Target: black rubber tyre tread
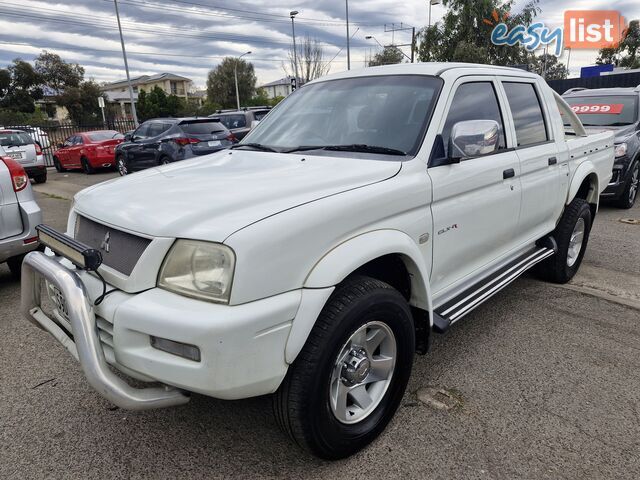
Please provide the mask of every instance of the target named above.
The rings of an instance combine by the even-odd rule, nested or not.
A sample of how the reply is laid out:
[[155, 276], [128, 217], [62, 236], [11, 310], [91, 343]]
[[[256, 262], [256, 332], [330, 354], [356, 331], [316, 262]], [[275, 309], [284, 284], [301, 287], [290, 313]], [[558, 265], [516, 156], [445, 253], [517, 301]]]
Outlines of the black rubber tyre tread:
[[39, 175], [34, 177], [34, 181], [37, 185], [38, 184], [46, 183], [47, 179], [47, 174], [45, 173], [41, 175]]
[[[308, 391], [310, 379], [317, 377], [317, 372], [320, 367], [321, 352], [336, 346], [328, 344], [332, 334], [340, 327], [340, 320], [343, 312], [356, 302], [375, 292], [386, 292], [396, 296], [399, 304], [405, 305], [407, 318], [411, 320], [411, 360], [414, 354], [415, 336], [410, 309], [406, 301], [399, 292], [389, 285], [378, 280], [362, 276], [355, 276], [346, 280], [336, 290], [327, 302], [317, 320], [302, 350], [290, 368], [281, 386], [273, 396], [273, 408], [275, 418], [281, 429], [300, 447], [321, 458], [328, 459], [338, 459], [354, 454], [357, 450], [344, 453], [324, 451], [311, 444], [309, 440], [312, 435], [310, 420], [303, 412], [304, 399], [309, 395]], [[413, 361], [408, 365], [401, 366], [409, 377]], [[363, 447], [375, 438], [386, 426], [387, 420], [371, 440], [367, 441]], [[401, 398], [406, 386], [406, 380], [403, 384]], [[395, 412], [396, 405], [389, 420]]]
[[7, 264], [12, 275], [15, 279], [20, 279], [21, 275], [21, 268], [23, 260], [25, 255], [21, 255], [7, 259]]
[[[631, 175], [628, 181], [623, 192], [618, 199], [614, 200], [614, 205], [619, 208], [624, 209], [629, 209], [633, 207], [637, 198], [639, 194], [636, 192], [636, 197], [633, 202], [629, 201], [629, 196], [631, 185]], [[640, 160], [637, 160], [634, 164], [630, 166], [630, 171], [635, 168], [640, 168]]]
[[95, 169], [91, 166], [88, 160], [84, 157], [83, 158], [82, 156], [81, 161], [82, 168], [84, 172], [85, 173], [89, 175], [95, 173]]
[[[592, 218], [590, 206], [586, 200], [576, 198], [567, 206], [558, 225], [553, 234], [558, 246], [558, 252], [554, 255], [540, 263], [535, 268], [535, 272], [538, 277], [544, 280], [554, 283], [563, 284], [569, 282], [577, 272], [580, 266], [587, 247], [592, 224]], [[585, 235], [581, 251], [575, 264], [571, 268], [567, 264], [567, 255], [570, 238], [576, 224], [580, 217], [585, 218]]]
[[53, 157], [53, 159], [54, 167], [55, 167], [57, 171], [61, 173], [66, 171], [67, 170], [63, 167], [62, 166], [58, 158], [57, 157]]

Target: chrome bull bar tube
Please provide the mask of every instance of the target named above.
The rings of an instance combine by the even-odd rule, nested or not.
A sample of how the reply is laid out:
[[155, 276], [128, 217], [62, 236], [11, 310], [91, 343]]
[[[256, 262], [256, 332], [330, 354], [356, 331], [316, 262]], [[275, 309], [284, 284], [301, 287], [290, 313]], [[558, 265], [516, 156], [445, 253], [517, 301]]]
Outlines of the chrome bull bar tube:
[[[172, 387], [134, 388], [111, 371], [106, 361], [98, 336], [94, 312], [80, 278], [72, 271], [66, 268], [54, 259], [40, 252], [31, 252], [25, 258], [22, 265], [21, 300], [22, 312], [30, 322], [52, 334], [78, 360], [89, 383], [98, 393], [119, 407], [129, 410], [143, 410], [180, 405], [189, 402], [189, 397], [179, 390]], [[66, 300], [69, 320], [72, 328], [73, 340], [52, 320], [42, 311], [40, 295], [42, 277], [61, 291]]]

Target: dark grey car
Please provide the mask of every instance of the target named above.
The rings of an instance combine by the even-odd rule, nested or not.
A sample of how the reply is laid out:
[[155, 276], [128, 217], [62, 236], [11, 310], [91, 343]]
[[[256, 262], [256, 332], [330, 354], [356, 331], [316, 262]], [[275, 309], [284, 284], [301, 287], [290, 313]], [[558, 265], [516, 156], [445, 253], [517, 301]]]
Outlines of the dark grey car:
[[640, 179], [640, 88], [586, 89], [570, 90], [562, 96], [576, 113], [589, 133], [607, 130], [614, 132], [616, 146], [612, 180], [600, 197], [610, 200], [619, 207], [627, 209], [633, 206], [638, 195]]
[[262, 108], [254, 108], [237, 111], [220, 111], [210, 116], [209, 118], [218, 119], [229, 129], [238, 140], [242, 140], [251, 130], [255, 124], [254, 122], [260, 122], [269, 112], [271, 108], [266, 107]]
[[140, 125], [134, 132], [125, 136], [125, 142], [118, 145], [115, 150], [116, 165], [120, 174], [125, 175], [132, 172], [194, 157], [214, 153], [232, 145], [236, 140], [226, 127], [218, 120], [207, 118], [191, 118], [165, 118], [149, 120]]

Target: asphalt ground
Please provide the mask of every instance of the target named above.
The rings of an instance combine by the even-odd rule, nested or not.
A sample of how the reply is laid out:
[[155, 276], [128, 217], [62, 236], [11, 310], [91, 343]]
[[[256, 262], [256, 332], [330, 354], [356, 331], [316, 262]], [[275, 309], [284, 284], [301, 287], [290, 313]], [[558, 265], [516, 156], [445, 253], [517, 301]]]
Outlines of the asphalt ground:
[[[157, 411], [129, 412], [117, 409], [98, 396], [86, 382], [78, 365], [52, 337], [29, 324], [19, 313], [19, 283], [12, 279], [5, 265], [0, 265], [0, 478], [318, 478], [559, 479], [638, 479], [640, 473], [640, 226], [619, 222], [625, 218], [640, 219], [640, 204], [629, 212], [603, 206], [596, 221], [580, 275], [566, 288], [548, 284], [524, 276], [461, 321], [446, 336], [436, 336], [430, 354], [416, 357], [410, 384], [398, 414], [382, 436], [367, 449], [347, 460], [332, 463], [318, 460], [297, 449], [276, 427], [268, 396], [231, 403], [195, 395], [187, 406]], [[64, 227], [72, 193], [87, 185], [116, 176], [112, 174], [51, 173], [47, 184], [35, 187], [46, 222], [59, 229]], [[442, 411], [423, 401], [423, 393], [429, 386], [441, 390], [451, 409]]]

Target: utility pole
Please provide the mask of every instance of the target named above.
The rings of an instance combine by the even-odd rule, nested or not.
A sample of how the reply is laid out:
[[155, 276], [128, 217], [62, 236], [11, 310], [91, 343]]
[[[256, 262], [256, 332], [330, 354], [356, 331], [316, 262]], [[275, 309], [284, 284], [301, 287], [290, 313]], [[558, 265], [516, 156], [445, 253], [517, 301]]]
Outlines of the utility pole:
[[[402, 31], [412, 31], [412, 39], [410, 44], [399, 44], [395, 45], [392, 41], [391, 47], [402, 47], [411, 46], [411, 55], [410, 57], [400, 50], [403, 55], [413, 64], [415, 60], [415, 47], [416, 43], [415, 32], [415, 27], [405, 27], [402, 22], [399, 27], [396, 27], [396, 24], [391, 24], [390, 29], [385, 23], [385, 32], [391, 32], [393, 39], [395, 32]], [[374, 36], [367, 36], [366, 39], [372, 38], [377, 41]]]
[[348, 0], [345, 0], [346, 10], [346, 26], [347, 48], [347, 65], [349, 71], [351, 67], [350, 54], [350, 42], [349, 21], [349, 13]]
[[118, 5], [117, 0], [114, 0], [116, 14], [120, 37], [127, 80], [130, 100], [131, 104], [131, 110], [134, 123], [135, 127], [139, 126], [135, 104], [133, 88], [131, 82], [127, 58], [125, 46], [119, 13]]
[[568, 55], [567, 66], [567, 78], [569, 78], [571, 74], [570, 69], [570, 64], [572, 48], [570, 47], [568, 47], [565, 49], [569, 51]]
[[297, 52], [295, 32], [295, 24], [294, 20], [295, 16], [300, 12], [297, 11], [291, 11], [290, 16], [292, 23], [292, 35], [294, 55], [294, 75], [297, 86], [298, 78], [298, 73]]

